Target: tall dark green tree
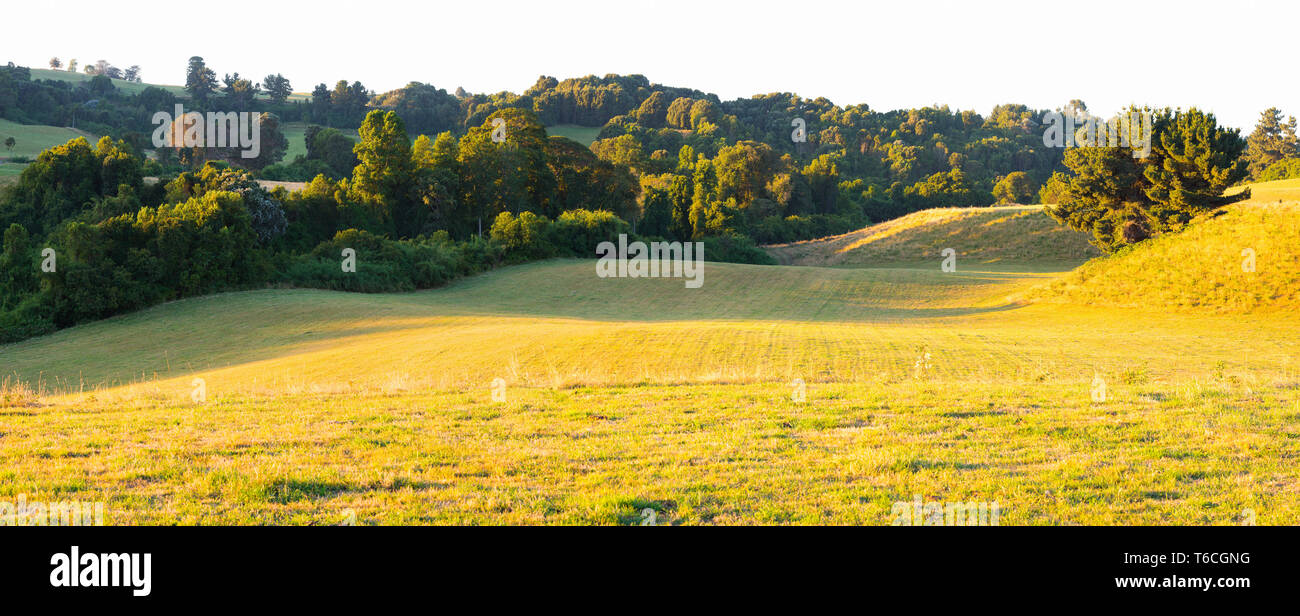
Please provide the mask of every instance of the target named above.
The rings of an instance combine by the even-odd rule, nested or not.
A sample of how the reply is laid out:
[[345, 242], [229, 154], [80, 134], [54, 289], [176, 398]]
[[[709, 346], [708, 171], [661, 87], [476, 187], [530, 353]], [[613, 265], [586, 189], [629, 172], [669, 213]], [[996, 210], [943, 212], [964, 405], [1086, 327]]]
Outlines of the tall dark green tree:
[[1071, 228], [1092, 233], [1096, 246], [1108, 251], [1166, 232], [1179, 230], [1195, 216], [1249, 196], [1248, 191], [1232, 197], [1223, 197], [1223, 191], [1246, 176], [1245, 162], [1240, 158], [1246, 146], [1237, 130], [1219, 127], [1214, 116], [1193, 108], [1185, 112], [1166, 109], [1154, 114], [1150, 154], [1144, 158], [1136, 156], [1133, 149], [1121, 147], [1086, 147], [1067, 150], [1064, 163], [1069, 171], [1065, 193], [1057, 205], [1047, 210], [1051, 215]]
[[292, 92], [292, 87], [289, 80], [279, 73], [272, 75], [268, 75], [263, 79], [262, 88], [268, 95], [271, 101], [276, 104], [283, 104]]
[[1278, 108], [1273, 107], [1262, 112], [1259, 122], [1247, 140], [1247, 149], [1245, 157], [1250, 178], [1258, 179], [1265, 168], [1281, 160], [1300, 156], [1300, 140], [1297, 136], [1297, 121], [1295, 117], [1291, 117], [1284, 121], [1282, 113]]
[[187, 70], [185, 87], [193, 99], [201, 104], [206, 103], [210, 94], [216, 91], [218, 81], [214, 71], [207, 67], [202, 57], [194, 56], [189, 59]]
[[410, 237], [419, 232], [419, 217], [415, 211], [417, 207], [417, 192], [411, 142], [401, 118], [394, 112], [375, 110], [368, 113], [359, 130], [361, 140], [353, 148], [359, 162], [354, 169], [350, 189], [353, 197], [380, 210], [399, 237]]

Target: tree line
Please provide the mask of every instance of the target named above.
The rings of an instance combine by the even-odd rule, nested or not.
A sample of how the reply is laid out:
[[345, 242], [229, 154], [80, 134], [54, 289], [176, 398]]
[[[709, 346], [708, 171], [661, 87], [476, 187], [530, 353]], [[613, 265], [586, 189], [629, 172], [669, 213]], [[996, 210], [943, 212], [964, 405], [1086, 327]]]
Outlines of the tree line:
[[[543, 77], [522, 95], [453, 93], [419, 82], [376, 95], [359, 83], [340, 80], [332, 90], [320, 84], [309, 101], [288, 101], [289, 82], [276, 74], [256, 83], [231, 72], [221, 79], [197, 56], [188, 63], [187, 99], [156, 87], [128, 96], [102, 74], [83, 84], [33, 79], [23, 67], [0, 67], [0, 117], [26, 121], [74, 117], [112, 134], [93, 145], [81, 138], [43, 152], [0, 197], [4, 275], [0, 279], [0, 339], [11, 340], [179, 297], [273, 283], [364, 291], [422, 288], [505, 263], [555, 256], [592, 256], [595, 244], [625, 232], [642, 238], [707, 242], [710, 261], [771, 262], [755, 244], [792, 241], [838, 233], [926, 208], [1042, 200], [1062, 223], [1087, 232], [1107, 251], [1182, 228], [1196, 217], [1228, 203], [1223, 190], [1246, 179], [1288, 175], [1296, 165], [1295, 121], [1270, 108], [1247, 139], [1200, 110], [1145, 110], [1154, 116], [1151, 154], [1141, 159], [1126, 147], [1052, 148], [1043, 145], [1041, 110], [1003, 104], [987, 115], [938, 107], [884, 112], [780, 93], [727, 102], [697, 91], [652, 84], [639, 75], [565, 80]], [[264, 105], [262, 157], [247, 160], [208, 151], [158, 150], [151, 160], [137, 131], [139, 117], [179, 102], [198, 110], [252, 110]], [[547, 133], [547, 122], [601, 123], [600, 136], [590, 147]], [[306, 156], [282, 163], [287, 144], [279, 128], [282, 120], [315, 122], [305, 130]], [[303, 190], [263, 189], [257, 178], [308, 180]], [[360, 255], [352, 276], [338, 268], [344, 247]], [[47, 248], [59, 263], [47, 273], [34, 268]], [[1072, 113], [1087, 109], [1081, 100], [1061, 108]]]

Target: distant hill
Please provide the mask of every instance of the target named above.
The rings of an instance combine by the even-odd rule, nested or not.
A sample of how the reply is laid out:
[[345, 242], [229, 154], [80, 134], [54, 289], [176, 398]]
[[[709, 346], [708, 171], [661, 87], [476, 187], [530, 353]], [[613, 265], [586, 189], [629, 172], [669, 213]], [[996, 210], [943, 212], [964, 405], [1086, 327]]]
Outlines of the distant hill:
[[[64, 81], [74, 83], [82, 83], [90, 81], [93, 76], [80, 72], [71, 72], [64, 70], [56, 70], [31, 68], [31, 79], [36, 80], [47, 80]], [[137, 94], [152, 86], [160, 88], [182, 97], [189, 97], [183, 86], [132, 82], [113, 78], [112, 83], [117, 88], [128, 94]]]
[[959, 263], [972, 261], [984, 264], [1010, 261], [1017, 263], [1046, 262], [1063, 263], [1078, 262], [1101, 255], [1089, 242], [1088, 234], [1071, 231], [1050, 218], [1040, 206], [1010, 206], [928, 209], [841, 235], [788, 244], [767, 246], [767, 250], [783, 264], [823, 266], [854, 266], [940, 260], [943, 249], [954, 248]]
[[[127, 94], [138, 94], [151, 86], [160, 88], [182, 98], [188, 98], [189, 94], [182, 85], [167, 85], [144, 82], [139, 83], [116, 79], [111, 80], [115, 87]], [[43, 79], [79, 83], [88, 82], [93, 76], [78, 72], [70, 72], [63, 70], [57, 70], [30, 68], [32, 80]], [[290, 95], [288, 100], [310, 100], [311, 94], [298, 92]], [[220, 91], [215, 95], [220, 96]], [[265, 98], [265, 94], [260, 97]]]

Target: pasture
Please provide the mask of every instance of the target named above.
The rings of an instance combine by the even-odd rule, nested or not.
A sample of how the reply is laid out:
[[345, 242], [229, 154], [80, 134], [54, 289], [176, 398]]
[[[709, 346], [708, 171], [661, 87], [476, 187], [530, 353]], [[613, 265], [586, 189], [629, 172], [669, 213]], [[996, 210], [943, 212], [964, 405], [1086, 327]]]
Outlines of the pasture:
[[[835, 267], [706, 264], [703, 289], [686, 289], [680, 279], [599, 279], [587, 260], [554, 260], [501, 269], [426, 292], [368, 295], [301, 289], [267, 289], [182, 300], [0, 348], [6, 386], [0, 416], [0, 498], [105, 500], [107, 523], [360, 524], [638, 524], [651, 508], [659, 524], [890, 524], [892, 503], [913, 500], [998, 502], [1003, 524], [1289, 524], [1300, 511], [1300, 369], [1292, 270], [1282, 269], [1236, 283], [1260, 285], [1261, 305], [1165, 305], [1169, 287], [1239, 275], [1239, 244], [1248, 238], [1261, 248], [1261, 269], [1280, 263], [1263, 257], [1293, 234], [1297, 208], [1249, 202], [1223, 216], [1258, 222], [1243, 239], [1212, 220], [1180, 237], [1203, 247], [1202, 257], [1157, 243], [1084, 266], [1090, 248], [1050, 229], [1017, 246], [994, 240], [1007, 224], [1040, 226], [1035, 208], [971, 210], [964, 217], [937, 212], [804, 249], [783, 260], [812, 259]], [[1113, 272], [1127, 282], [1121, 303], [1088, 285], [1111, 278], [1078, 272]], [[1160, 256], [1177, 255], [1194, 276], [1176, 280], [1152, 270]], [[942, 272], [935, 249], [946, 235], [961, 249], [956, 272]]]

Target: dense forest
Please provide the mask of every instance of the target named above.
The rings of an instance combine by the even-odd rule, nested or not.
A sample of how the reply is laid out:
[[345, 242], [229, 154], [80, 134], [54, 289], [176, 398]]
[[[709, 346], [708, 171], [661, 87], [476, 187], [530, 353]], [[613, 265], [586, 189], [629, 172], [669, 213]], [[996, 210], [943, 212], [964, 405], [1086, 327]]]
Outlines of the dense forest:
[[[358, 81], [316, 85], [309, 97], [292, 97], [288, 79], [270, 74], [260, 84], [231, 73], [221, 79], [198, 57], [190, 59], [184, 96], [155, 86], [128, 94], [102, 73], [83, 83], [37, 79], [24, 67], [0, 67], [0, 118], [22, 123], [73, 127], [106, 136], [94, 144], [81, 138], [43, 152], [0, 197], [0, 228], [5, 229], [0, 275], [0, 341], [13, 340], [175, 298], [271, 283], [365, 291], [425, 288], [498, 265], [551, 256], [592, 256], [595, 244], [624, 232], [646, 238], [704, 241], [708, 260], [770, 263], [758, 245], [827, 236], [931, 207], [1045, 202], [1065, 225], [1092, 232], [1106, 251], [1178, 228], [1199, 213], [1224, 204], [1222, 189], [1249, 178], [1271, 179], [1298, 175], [1296, 121], [1271, 108], [1248, 139], [1199, 110], [1145, 110], [1156, 117], [1152, 156], [1139, 160], [1120, 147], [1060, 149], [1043, 145], [1043, 111], [1016, 104], [999, 105], [987, 115], [940, 106], [884, 112], [781, 92], [726, 102], [699, 90], [653, 84], [641, 75], [541, 79], [522, 93], [471, 94], [414, 82], [391, 92], [374, 93]], [[198, 111], [252, 111], [261, 116], [261, 154], [252, 160], [214, 149], [153, 148], [151, 115], [179, 104]], [[548, 125], [600, 127], [591, 147], [547, 132]], [[286, 161], [286, 123], [306, 123], [305, 154]], [[302, 190], [265, 189], [257, 180], [307, 181]], [[358, 255], [355, 273], [339, 269], [344, 248]], [[1066, 113], [1088, 114], [1084, 102], [1063, 104]]]

